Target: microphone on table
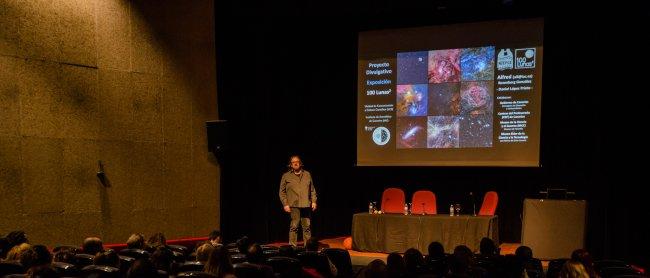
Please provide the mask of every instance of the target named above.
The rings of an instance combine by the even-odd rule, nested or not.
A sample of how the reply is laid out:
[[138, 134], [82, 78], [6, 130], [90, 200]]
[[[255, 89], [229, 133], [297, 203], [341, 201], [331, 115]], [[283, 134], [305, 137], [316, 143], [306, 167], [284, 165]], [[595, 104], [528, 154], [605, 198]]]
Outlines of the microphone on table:
[[476, 212], [475, 199], [473, 194], [474, 193], [470, 191], [469, 195], [471, 196], [471, 200], [473, 208], [473, 216], [476, 216]]

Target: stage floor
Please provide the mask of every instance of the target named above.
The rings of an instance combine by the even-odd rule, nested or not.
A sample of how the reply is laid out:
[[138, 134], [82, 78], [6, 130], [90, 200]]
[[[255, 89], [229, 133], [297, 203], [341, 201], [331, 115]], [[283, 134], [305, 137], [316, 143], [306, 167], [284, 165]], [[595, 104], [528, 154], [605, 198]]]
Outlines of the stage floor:
[[[364, 266], [376, 259], [382, 259], [385, 263], [388, 254], [384, 253], [360, 252], [352, 250], [348, 250], [351, 257], [352, 263], [355, 266]], [[328, 245], [332, 248], [338, 248], [345, 249], [343, 245], [344, 237], [336, 237], [338, 238], [321, 239], [320, 242]], [[514, 254], [516, 249], [520, 246], [520, 243], [503, 243], [500, 245], [501, 251], [501, 255]], [[288, 244], [289, 243], [277, 243], [273, 244], [279, 246]], [[454, 250], [445, 250], [448, 252]], [[547, 264], [547, 262], [543, 262], [543, 264]]]

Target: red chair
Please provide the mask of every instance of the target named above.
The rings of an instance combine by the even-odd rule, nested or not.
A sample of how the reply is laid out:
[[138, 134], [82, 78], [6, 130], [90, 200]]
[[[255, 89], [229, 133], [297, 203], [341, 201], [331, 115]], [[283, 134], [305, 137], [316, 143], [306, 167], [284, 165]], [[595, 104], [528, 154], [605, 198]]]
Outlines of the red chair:
[[498, 194], [494, 191], [487, 191], [485, 195], [479, 212], [478, 215], [495, 215], [496, 210], [498, 202]]
[[436, 196], [433, 192], [426, 190], [420, 190], [422, 191], [417, 191], [413, 194], [412, 198], [412, 202], [411, 213], [414, 214], [422, 214], [423, 212], [426, 214], [437, 214]]
[[403, 213], [404, 209], [405, 199], [405, 195], [403, 190], [398, 188], [387, 188], [382, 195], [381, 206], [381, 210], [385, 213]]

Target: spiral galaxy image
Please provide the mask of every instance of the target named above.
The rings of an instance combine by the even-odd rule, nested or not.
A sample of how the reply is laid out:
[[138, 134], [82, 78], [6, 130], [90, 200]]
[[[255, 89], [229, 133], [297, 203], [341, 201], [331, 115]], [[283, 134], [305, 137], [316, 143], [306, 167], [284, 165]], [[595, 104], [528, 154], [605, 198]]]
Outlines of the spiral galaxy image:
[[397, 149], [403, 148], [426, 148], [427, 132], [427, 117], [399, 117], [397, 120]]

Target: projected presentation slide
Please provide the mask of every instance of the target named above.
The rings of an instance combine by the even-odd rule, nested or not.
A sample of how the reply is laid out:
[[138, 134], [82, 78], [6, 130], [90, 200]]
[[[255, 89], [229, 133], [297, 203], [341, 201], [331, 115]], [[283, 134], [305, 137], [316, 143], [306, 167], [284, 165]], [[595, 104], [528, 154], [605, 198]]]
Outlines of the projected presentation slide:
[[405, 29], [362, 32], [359, 38], [357, 129], [357, 165], [365, 166], [539, 166], [543, 36], [543, 21], [539, 19], [499, 21]]

